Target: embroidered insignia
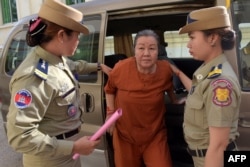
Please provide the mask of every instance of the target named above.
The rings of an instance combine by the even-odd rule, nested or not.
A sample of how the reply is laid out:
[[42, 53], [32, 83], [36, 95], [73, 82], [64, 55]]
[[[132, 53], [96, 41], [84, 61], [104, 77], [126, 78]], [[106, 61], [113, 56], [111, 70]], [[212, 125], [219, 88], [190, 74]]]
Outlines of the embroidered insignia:
[[77, 111], [77, 109], [74, 105], [70, 105], [68, 108], [68, 116], [72, 117], [76, 115]]
[[48, 76], [48, 62], [44, 61], [43, 59], [39, 59], [39, 61], [37, 65], [37, 69], [36, 67], [34, 74], [35, 72], [35, 75], [42, 79], [46, 81]]
[[218, 64], [220, 65], [214, 66], [212, 67], [210, 72], [209, 73], [207, 77], [208, 79], [212, 79], [217, 77], [221, 75], [222, 71], [222, 64]]
[[23, 89], [21, 90], [20, 90], [15, 94], [14, 99], [15, 106], [20, 109], [22, 109], [28, 107], [31, 103], [32, 99], [32, 95], [31, 94], [28, 90]]
[[212, 86], [214, 87], [213, 92], [213, 102], [215, 105], [222, 106], [227, 106], [231, 104], [232, 102], [231, 94], [232, 90], [232, 85], [228, 80], [222, 79], [218, 79], [211, 83]]

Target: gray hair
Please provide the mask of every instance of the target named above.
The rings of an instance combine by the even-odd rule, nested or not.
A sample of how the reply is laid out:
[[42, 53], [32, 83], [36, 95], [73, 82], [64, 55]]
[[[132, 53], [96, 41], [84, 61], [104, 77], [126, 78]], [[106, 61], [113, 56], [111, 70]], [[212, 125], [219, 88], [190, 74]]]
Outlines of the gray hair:
[[160, 42], [159, 41], [159, 37], [154, 31], [149, 29], [144, 29], [146, 30], [142, 30], [137, 33], [135, 37], [134, 44], [134, 49], [137, 43], [138, 38], [142, 37], [143, 36], [150, 36], [155, 38], [157, 42], [158, 50], [159, 48]]

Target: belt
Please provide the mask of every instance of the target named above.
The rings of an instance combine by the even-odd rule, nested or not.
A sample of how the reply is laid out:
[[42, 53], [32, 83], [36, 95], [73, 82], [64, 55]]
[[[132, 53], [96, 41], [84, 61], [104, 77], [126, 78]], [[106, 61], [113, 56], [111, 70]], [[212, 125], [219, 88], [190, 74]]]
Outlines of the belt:
[[57, 139], [65, 139], [70, 137], [78, 133], [79, 133], [80, 129], [81, 128], [76, 128], [78, 129], [75, 129], [71, 131], [61, 134], [56, 136]]
[[[193, 150], [188, 147], [187, 148], [188, 153], [192, 156], [199, 157], [205, 157], [207, 149], [199, 149]], [[226, 149], [227, 151], [234, 150], [236, 147], [236, 145], [234, 141], [230, 143], [229, 143]]]

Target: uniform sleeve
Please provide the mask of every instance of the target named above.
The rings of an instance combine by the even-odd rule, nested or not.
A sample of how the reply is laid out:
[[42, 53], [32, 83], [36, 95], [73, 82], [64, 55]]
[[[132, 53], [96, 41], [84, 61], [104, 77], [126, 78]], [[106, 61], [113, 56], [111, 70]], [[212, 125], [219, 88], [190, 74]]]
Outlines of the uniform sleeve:
[[238, 119], [238, 115], [239, 111], [238, 110], [238, 106], [240, 102], [240, 94], [238, 86], [231, 81], [231, 80], [224, 78], [217, 78], [212, 81], [209, 86], [206, 93], [203, 94], [207, 94], [206, 99], [206, 103], [205, 101], [206, 106], [208, 125], [208, 126], [223, 127], [230, 127], [235, 120]]
[[67, 63], [71, 71], [74, 71], [78, 73], [79, 74], [86, 74], [97, 71], [98, 69], [98, 64], [96, 63], [88, 63], [87, 61], [81, 60], [73, 61], [67, 58], [64, 59], [66, 59], [66, 63]]
[[54, 137], [50, 137], [50, 136], [39, 131], [39, 124], [43, 118], [50, 103], [50, 100], [53, 99], [53, 89], [44, 81], [40, 79], [33, 75], [23, 77], [12, 81], [10, 85], [11, 96], [9, 110], [7, 117], [7, 135], [9, 144], [17, 151], [19, 152], [36, 155], [57, 155], [62, 154], [67, 155], [72, 153], [73, 145], [73, 141], [58, 140]]

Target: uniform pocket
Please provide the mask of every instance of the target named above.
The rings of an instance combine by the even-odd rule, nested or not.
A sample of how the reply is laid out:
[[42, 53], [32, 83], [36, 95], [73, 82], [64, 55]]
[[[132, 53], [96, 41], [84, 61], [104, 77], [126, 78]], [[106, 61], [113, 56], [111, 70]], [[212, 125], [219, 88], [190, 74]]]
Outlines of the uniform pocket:
[[204, 110], [204, 103], [202, 97], [195, 95], [190, 95], [187, 99], [186, 104], [185, 115], [185, 119], [189, 122], [196, 125], [201, 126], [203, 127], [205, 122], [206, 116], [206, 114]]

